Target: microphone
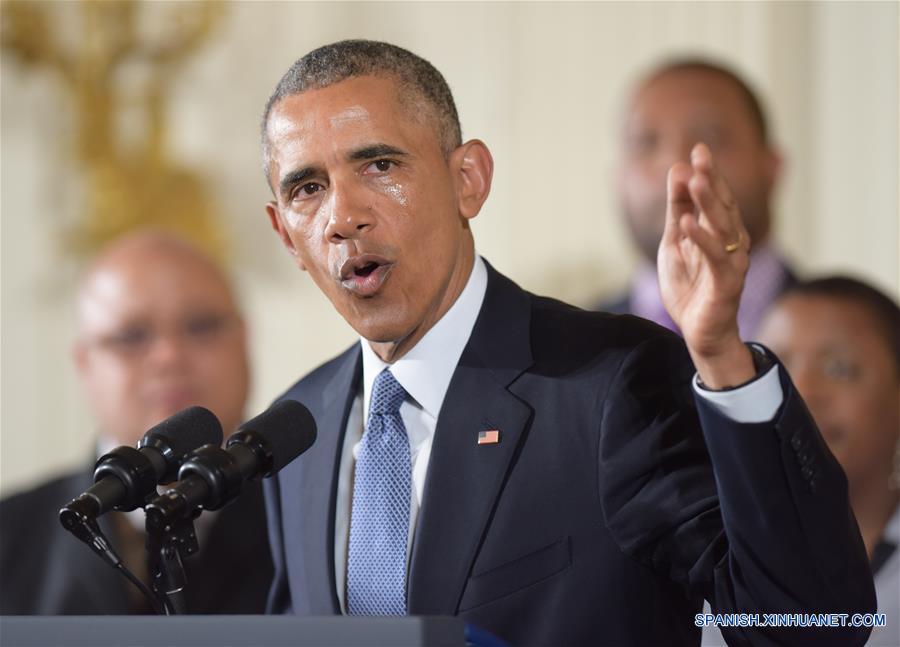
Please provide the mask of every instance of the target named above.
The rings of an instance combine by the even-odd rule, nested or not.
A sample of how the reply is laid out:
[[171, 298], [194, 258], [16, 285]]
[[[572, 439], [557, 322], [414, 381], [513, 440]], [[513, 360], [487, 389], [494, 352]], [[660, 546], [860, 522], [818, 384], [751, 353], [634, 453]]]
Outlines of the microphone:
[[283, 400], [241, 426], [227, 441], [227, 450], [212, 444], [199, 448], [186, 458], [179, 471], [179, 481], [174, 487], [147, 504], [145, 508], [148, 530], [163, 530], [172, 520], [184, 517], [199, 507], [209, 510], [219, 509], [239, 495], [243, 481], [271, 476], [312, 446], [316, 438], [316, 424], [312, 415], [304, 405], [292, 400]]
[[94, 484], [83, 493], [60, 510], [59, 517], [63, 526], [74, 533], [85, 521], [94, 519], [112, 509], [130, 511], [145, 504], [148, 497], [153, 494], [158, 483], [168, 483], [175, 480], [179, 468], [186, 455], [199, 446], [209, 444], [221, 444], [223, 436], [221, 425], [214, 413], [202, 407], [194, 406], [182, 410], [150, 429], [139, 442], [137, 449], [129, 446], [121, 446], [102, 456], [95, 465]]

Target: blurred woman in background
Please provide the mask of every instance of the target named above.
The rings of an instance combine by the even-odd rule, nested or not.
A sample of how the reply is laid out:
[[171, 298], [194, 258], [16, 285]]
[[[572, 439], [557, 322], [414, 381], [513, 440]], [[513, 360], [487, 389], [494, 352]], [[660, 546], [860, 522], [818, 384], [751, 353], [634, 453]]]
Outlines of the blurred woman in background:
[[781, 359], [815, 419], [827, 444], [842, 466], [848, 478], [850, 500], [870, 559], [878, 601], [878, 612], [887, 614], [887, 626], [874, 629], [868, 645], [900, 645], [900, 466], [900, 310], [896, 302], [873, 287], [852, 278], [836, 276], [800, 283], [789, 289], [775, 303], [763, 320], [758, 336], [760, 341], [770, 347]]

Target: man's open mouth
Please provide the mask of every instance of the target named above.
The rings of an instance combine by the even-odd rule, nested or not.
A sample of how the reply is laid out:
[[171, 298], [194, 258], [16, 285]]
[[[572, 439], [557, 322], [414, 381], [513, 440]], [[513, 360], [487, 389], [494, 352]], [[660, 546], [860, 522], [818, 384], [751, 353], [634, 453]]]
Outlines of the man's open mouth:
[[354, 270], [354, 275], [360, 277], [364, 277], [368, 276], [379, 267], [379, 263], [371, 262], [360, 268]]
[[388, 259], [373, 254], [363, 254], [347, 260], [341, 268], [340, 276], [342, 286], [360, 297], [372, 297], [381, 289], [387, 278], [393, 265]]

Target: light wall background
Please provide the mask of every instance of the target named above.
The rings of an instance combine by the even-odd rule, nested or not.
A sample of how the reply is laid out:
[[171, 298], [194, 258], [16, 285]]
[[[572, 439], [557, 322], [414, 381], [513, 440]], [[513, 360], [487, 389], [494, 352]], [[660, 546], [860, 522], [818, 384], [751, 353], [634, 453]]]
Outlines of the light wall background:
[[[351, 3], [234, 2], [211, 39], [177, 73], [170, 108], [170, 146], [180, 160], [205, 173], [235, 247], [229, 262], [251, 322], [255, 380], [248, 414], [256, 413], [293, 381], [352, 342], [355, 335], [291, 261], [269, 229], [262, 207], [268, 196], [259, 166], [257, 123], [263, 102], [292, 61], [316, 46], [339, 39], [360, 37], [392, 41], [429, 59], [442, 71], [455, 94], [465, 136], [483, 138], [494, 152], [496, 172], [492, 195], [474, 227], [479, 251], [526, 288], [586, 305], [623, 287], [636, 261], [617, 212], [613, 181], [617, 147], [616, 130], [623, 95], [637, 74], [668, 55], [705, 54], [738, 68], [760, 90], [788, 164], [776, 200], [777, 242], [803, 273], [850, 271], [898, 295], [898, 4], [853, 2]], [[77, 266], [61, 252], [61, 224], [71, 222], [78, 204], [77, 169], [69, 168], [61, 149], [73, 126], [68, 98], [50, 72], [25, 67], [5, 52], [0, 70], [0, 223], [2, 373], [0, 381], [0, 493], [5, 495], [88, 459], [94, 434], [71, 367], [71, 297]], [[62, 20], [56, 27], [70, 40], [78, 38], [79, 22]], [[149, 21], [169, 3], [151, 3], [143, 8]]]

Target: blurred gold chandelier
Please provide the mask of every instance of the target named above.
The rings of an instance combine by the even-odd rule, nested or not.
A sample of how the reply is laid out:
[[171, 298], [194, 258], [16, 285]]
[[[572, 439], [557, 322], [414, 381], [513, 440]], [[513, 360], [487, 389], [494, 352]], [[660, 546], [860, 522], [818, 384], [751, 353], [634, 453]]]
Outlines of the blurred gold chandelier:
[[[222, 16], [224, 6], [220, 2], [144, 3], [127, 0], [48, 3], [14, 0], [2, 2], [2, 47], [28, 66], [52, 70], [61, 80], [70, 103], [76, 131], [65, 151], [66, 163], [77, 169], [84, 197], [75, 223], [64, 231], [68, 248], [81, 256], [91, 254], [110, 240], [135, 227], [157, 226], [181, 233], [221, 259], [225, 253], [225, 235], [203, 177], [172, 158], [167, 148], [166, 106], [177, 70], [209, 35]], [[67, 41], [57, 25], [73, 15], [65, 28], [74, 32]], [[139, 116], [129, 124], [128, 138], [120, 124], [131, 113]], [[139, 87], [128, 96], [126, 81], [140, 80]], [[147, 31], [152, 22], [155, 17], [158, 29]]]

